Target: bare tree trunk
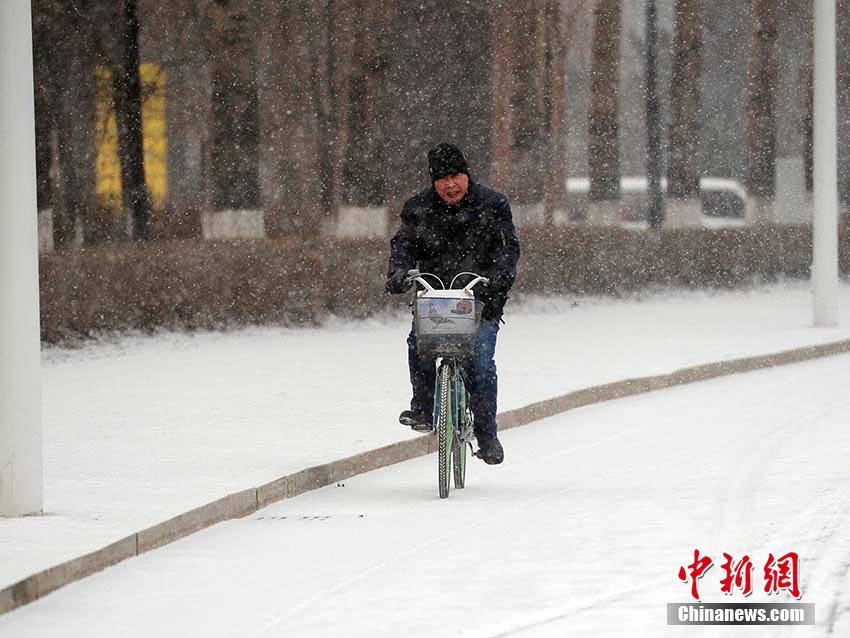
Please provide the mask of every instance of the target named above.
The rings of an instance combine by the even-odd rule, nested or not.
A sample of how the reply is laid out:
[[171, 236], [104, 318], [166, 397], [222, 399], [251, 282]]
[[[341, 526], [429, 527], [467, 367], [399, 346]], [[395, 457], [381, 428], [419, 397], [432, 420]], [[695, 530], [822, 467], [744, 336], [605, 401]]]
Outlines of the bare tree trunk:
[[[837, 109], [839, 114], [847, 114], [850, 110], [850, 0], [837, 0], [836, 7], [837, 48], [836, 59]], [[839, 200], [844, 211], [850, 204], [850, 148], [850, 119], [845, 115], [838, 118], [837, 142], [838, 146], [838, 184]]]
[[317, 138], [318, 136], [318, 195], [324, 223], [331, 215], [333, 204], [333, 162], [334, 150], [331, 145], [335, 132], [335, 118], [336, 114], [333, 90], [333, 78], [336, 61], [332, 47], [334, 12], [334, 0], [320, 0], [313, 3], [315, 12], [311, 14], [311, 25], [313, 29], [313, 40], [315, 44], [311, 49], [312, 58], [311, 63], [312, 68], [311, 83], [313, 106], [318, 122]]
[[514, 78], [513, 69], [514, 63], [516, 4], [510, 0], [495, 0], [491, 6], [492, 78], [492, 91], [493, 101], [491, 131], [491, 173], [494, 186], [501, 190], [507, 190], [510, 185], [511, 171], [511, 150], [514, 142], [513, 133], [514, 110], [512, 102], [514, 91]]
[[[202, 235], [201, 211], [212, 209], [203, 141], [208, 138], [211, 112], [209, 67], [207, 57], [195, 53], [204, 50], [207, 30], [204, 17], [205, 8], [199, 6], [202, 0], [188, 0], [180, 3], [165, 3], [158, 1], [150, 11], [144, 11], [143, 33], [147, 35], [142, 42], [150, 49], [150, 58], [159, 60], [165, 75], [167, 162], [167, 183], [166, 212], [153, 226], [168, 238], [196, 238]], [[142, 8], [152, 7], [146, 2]]]
[[335, 221], [344, 198], [344, 187], [345, 167], [351, 135], [350, 108], [352, 92], [352, 78], [354, 66], [355, 47], [358, 43], [355, 25], [358, 15], [362, 15], [361, 8], [356, 0], [341, 0], [336, 6], [337, 15], [333, 23], [332, 40], [337, 58], [333, 78], [336, 135], [332, 141], [333, 157], [333, 173], [331, 185], [331, 215]]
[[810, 33], [808, 54], [804, 77], [800, 79], [804, 81], [806, 98], [805, 105], [805, 114], [803, 124], [804, 146], [804, 172], [805, 186], [810, 198], [813, 190], [814, 172], [813, 164], [814, 122], [814, 57], [813, 24], [812, 20]]
[[354, 0], [326, 0], [316, 5], [315, 22], [315, 39], [321, 45], [313, 47], [313, 68], [312, 83], [314, 107], [318, 116], [319, 156], [318, 162], [320, 174], [319, 193], [325, 224], [331, 224], [336, 218], [342, 198], [342, 179], [349, 135], [348, 117], [349, 109], [354, 36], [355, 5]]
[[655, 0], [647, 0], [646, 11], [646, 22], [645, 97], [647, 140], [647, 155], [646, 159], [648, 216], [649, 227], [657, 230], [661, 228], [664, 217], [664, 201], [661, 189], [662, 158], [661, 135], [661, 118], [657, 84], [658, 49], [657, 44], [657, 16]]
[[546, 158], [546, 178], [544, 190], [544, 225], [549, 226], [554, 225], [554, 215], [556, 211], [566, 212], [567, 200], [566, 184], [567, 174], [566, 140], [567, 132], [566, 75], [567, 35], [571, 29], [572, 20], [566, 25], [560, 0], [547, 0], [545, 16], [546, 32], [546, 111], [547, 115], [546, 132], [547, 147]]
[[592, 48], [592, 59], [591, 101], [588, 125], [588, 157], [590, 181], [589, 206], [589, 222], [605, 224], [617, 221], [617, 203], [620, 197], [620, 184], [618, 110], [619, 62], [621, 23], [621, 0], [599, 0], [594, 11], [594, 24]]
[[671, 89], [671, 112], [668, 181], [667, 225], [678, 226], [701, 226], [701, 214], [699, 179], [700, 84], [702, 64], [702, 0], [676, 0], [675, 11], [675, 39]]
[[83, 219], [92, 200], [86, 196], [85, 179], [79, 167], [75, 152], [76, 148], [73, 137], [74, 117], [64, 107], [57, 116], [56, 142], [59, 171], [61, 206], [54, 211], [54, 245], [58, 248], [70, 247], [74, 243], [76, 224]]
[[815, 143], [815, 95], [814, 60], [810, 54], [808, 67], [806, 71], [806, 75], [803, 79], [806, 84], [806, 115], [803, 121], [803, 167], [806, 185], [806, 189], [810, 195], [815, 186], [815, 159], [814, 155]]
[[532, 217], [528, 220], [539, 221], [544, 208], [546, 174], [548, 170], [546, 164], [548, 143], [545, 137], [548, 122], [546, 110], [548, 93], [546, 26], [546, 0], [532, 0], [516, 7], [513, 22], [514, 35], [512, 80], [513, 88], [511, 100], [513, 146], [511, 150], [510, 181], [506, 187], [515, 203], [531, 206]]
[[355, 59], [346, 118], [348, 130], [344, 179], [344, 201], [357, 206], [379, 206], [385, 202], [386, 161], [383, 151], [385, 144], [388, 117], [386, 74], [388, 52], [384, 50], [386, 31], [392, 16], [386, 7], [369, 0], [359, 0], [362, 7], [354, 51]]
[[[292, 44], [292, 31], [298, 28], [289, 20], [289, 7], [275, 0], [265, 0], [260, 6], [260, 12], [265, 18], [260, 22], [258, 32], [258, 62], [257, 75], [259, 112], [258, 117], [259, 131], [263, 141], [259, 149], [259, 176], [262, 200], [264, 204], [264, 230], [268, 236], [275, 237], [283, 235], [287, 230], [287, 219], [290, 207], [299, 205], [292, 200], [295, 168], [294, 152], [290, 149], [298, 119], [298, 114], [290, 94], [291, 74], [287, 62], [295, 59], [290, 48]], [[303, 65], [296, 64], [291, 71], [297, 72]]]
[[747, 218], [752, 223], [765, 223], [773, 221], [772, 202], [775, 192], [776, 138], [774, 104], [778, 66], [777, 62], [776, 45], [778, 31], [777, 0], [753, 0], [753, 26], [749, 86], [747, 148], [748, 167], [747, 182], [748, 191]]
[[[103, 38], [98, 37], [96, 24], [115, 24], [112, 5], [81, 4], [70, 11], [61, 3], [50, 0], [35, 0], [32, 4], [34, 40], [34, 77], [35, 81], [39, 153], [38, 159], [40, 206], [47, 202], [53, 209], [53, 246], [60, 249], [74, 244], [78, 221], [92, 227], [95, 185], [95, 124], [93, 80], [97, 59], [103, 60]], [[87, 238], [91, 239], [97, 234], [92, 230]]]
[[260, 207], [259, 170], [259, 122], [256, 77], [256, 54], [253, 37], [254, 17], [252, 3], [241, 0], [227, 4], [214, 3], [209, 11], [212, 24], [208, 46], [211, 60], [213, 129], [212, 134], [211, 165], [213, 196], [213, 207], [217, 210], [252, 210]]
[[284, 3], [274, 0], [265, 0], [260, 11], [262, 17], [258, 61], [260, 115], [263, 143], [260, 148], [266, 231], [275, 236], [293, 236], [308, 239], [319, 235], [324, 217], [320, 192], [322, 187], [320, 162], [320, 128], [315, 101], [315, 55], [317, 22], [315, 16], [316, 7], [311, 0], [300, 0]]
[[139, 24], [136, 0], [123, 0], [122, 28], [123, 63], [113, 71], [113, 93], [116, 107], [124, 209], [132, 220], [133, 236], [135, 240], [150, 240], [150, 201], [145, 180], [142, 121], [142, 93], [139, 69]]
[[37, 207], [39, 211], [53, 207], [53, 197], [50, 171], [52, 158], [53, 112], [53, 95], [55, 91], [49, 71], [53, 62], [51, 52], [55, 43], [51, 42], [50, 33], [44, 20], [34, 10], [33, 15], [34, 98], [35, 118], [37, 183]]

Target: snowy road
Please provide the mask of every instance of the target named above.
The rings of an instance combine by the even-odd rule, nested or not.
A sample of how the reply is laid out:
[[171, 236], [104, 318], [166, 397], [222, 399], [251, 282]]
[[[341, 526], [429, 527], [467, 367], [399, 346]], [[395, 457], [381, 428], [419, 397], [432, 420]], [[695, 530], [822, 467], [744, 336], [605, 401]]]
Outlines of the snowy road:
[[[850, 391], [850, 355], [705, 382], [577, 410], [503, 435], [508, 460], [502, 467], [470, 466], [467, 488], [442, 501], [436, 497], [434, 455], [374, 472], [271, 506], [248, 518], [219, 525], [154, 552], [126, 562], [0, 618], [0, 636], [398, 636], [708, 635], [713, 636], [850, 635]], [[690, 586], [677, 580], [678, 567], [691, 561], [695, 547], [718, 563], [699, 583], [704, 602], [790, 602], [787, 592], [768, 598], [762, 591], [761, 566], [769, 553], [798, 552], [803, 602], [816, 603], [817, 628], [666, 627], [665, 603], [688, 601]], [[753, 557], [755, 594], [723, 596], [720, 586], [722, 552]]]
[[[255, 328], [231, 332], [124, 337], [76, 349], [47, 349], [43, 360], [43, 392], [45, 516], [0, 520], [0, 586], [10, 585], [39, 571], [93, 551], [222, 496], [272, 481], [286, 474], [409, 438], [412, 434], [396, 425], [396, 415], [410, 401], [404, 340], [411, 320], [401, 316], [350, 323], [335, 321], [316, 329]], [[839, 328], [811, 328], [811, 292], [805, 283], [793, 282], [745, 291], [709, 292], [670, 291], [626, 299], [530, 299], [512, 308], [500, 333], [497, 355], [500, 379], [499, 410], [509, 410], [575, 390], [629, 378], [674, 372], [684, 367], [850, 338], [846, 317]], [[842, 307], [850, 309], [850, 284], [842, 285]], [[371, 365], [371, 375], [363, 375], [365, 361]]]

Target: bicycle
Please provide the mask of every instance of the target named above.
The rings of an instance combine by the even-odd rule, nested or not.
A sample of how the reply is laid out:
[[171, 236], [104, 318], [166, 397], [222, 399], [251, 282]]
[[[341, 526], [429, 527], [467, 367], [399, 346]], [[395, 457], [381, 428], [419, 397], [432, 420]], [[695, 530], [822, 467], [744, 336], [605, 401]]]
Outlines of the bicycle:
[[[448, 287], [436, 275], [410, 270], [406, 282], [419, 282], [424, 288], [417, 292], [413, 305], [417, 350], [420, 356], [438, 357], [432, 420], [438, 440], [438, 485], [440, 498], [448, 498], [451, 475], [456, 489], [462, 489], [465, 485], [467, 446], [472, 450], [473, 426], [474, 419], [460, 361], [472, 355], [481, 318], [482, 303], [475, 300], [473, 289], [479, 282], [488, 283], [488, 278], [469, 272], [460, 273], [454, 277]], [[462, 289], [453, 289], [456, 279], [465, 275], [474, 278]], [[442, 289], [434, 289], [424, 277], [432, 277], [440, 283]]]

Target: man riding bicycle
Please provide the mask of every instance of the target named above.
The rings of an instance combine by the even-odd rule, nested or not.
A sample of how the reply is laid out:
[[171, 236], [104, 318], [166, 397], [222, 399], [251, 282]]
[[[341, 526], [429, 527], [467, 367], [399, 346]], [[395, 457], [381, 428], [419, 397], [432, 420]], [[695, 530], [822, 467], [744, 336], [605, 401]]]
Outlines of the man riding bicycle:
[[[497, 375], [494, 355], [499, 324], [508, 295], [515, 278], [520, 249], [507, 196], [474, 180], [462, 151], [452, 144], [443, 143], [428, 152], [428, 163], [432, 186], [411, 197], [402, 208], [400, 228], [391, 241], [386, 291], [393, 294], [403, 293], [409, 288], [408, 271], [414, 269], [433, 274], [448, 283], [457, 273], [474, 272], [486, 276], [490, 282], [475, 295], [484, 305], [473, 356], [463, 366], [471, 399], [475, 433], [479, 446], [479, 456], [489, 465], [503, 462], [503, 449], [497, 437]], [[418, 357], [415, 332], [412, 328], [407, 340], [410, 376], [413, 393], [410, 409], [401, 413], [398, 421], [418, 431], [429, 431], [432, 427], [432, 409], [435, 378], [435, 360]]]

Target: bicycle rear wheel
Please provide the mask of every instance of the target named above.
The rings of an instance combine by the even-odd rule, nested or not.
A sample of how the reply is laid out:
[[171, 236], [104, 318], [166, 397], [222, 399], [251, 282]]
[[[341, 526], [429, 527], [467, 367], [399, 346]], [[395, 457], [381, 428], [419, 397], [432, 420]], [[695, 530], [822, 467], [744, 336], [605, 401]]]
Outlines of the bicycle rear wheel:
[[453, 369], [450, 363], [441, 363], [438, 373], [438, 391], [435, 397], [438, 403], [436, 426], [438, 438], [438, 485], [440, 498], [447, 498], [449, 494], [451, 475], [452, 453], [452, 445], [454, 431], [451, 390]]
[[466, 439], [468, 422], [466, 389], [462, 379], [457, 378], [453, 388], [455, 400], [453, 406], [457, 427], [455, 436], [453, 438], [452, 447], [454, 485], [456, 489], [463, 489], [465, 485], [465, 479], [467, 452], [467, 443]]

